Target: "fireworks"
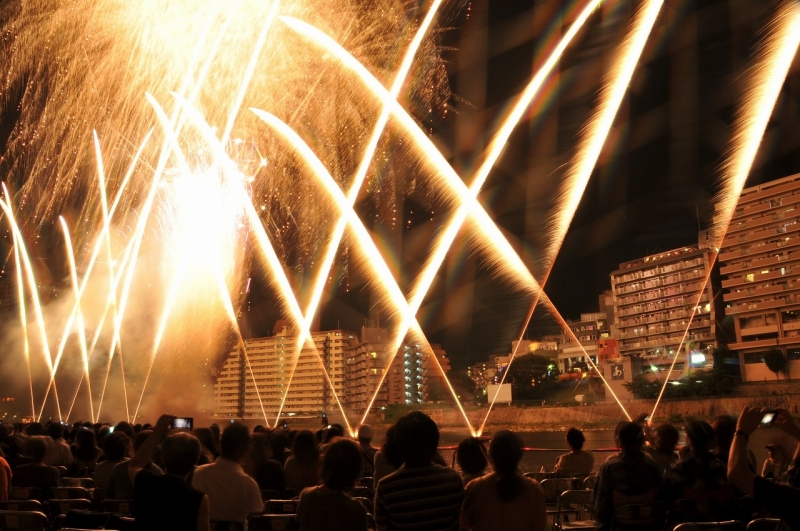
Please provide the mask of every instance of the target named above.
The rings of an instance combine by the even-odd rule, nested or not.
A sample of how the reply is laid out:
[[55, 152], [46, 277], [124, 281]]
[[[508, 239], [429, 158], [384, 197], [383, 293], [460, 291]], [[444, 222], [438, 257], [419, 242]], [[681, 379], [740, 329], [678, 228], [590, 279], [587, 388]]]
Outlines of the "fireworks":
[[[23, 343], [34, 417], [41, 417], [51, 395], [59, 418], [70, 418], [77, 401], [93, 420], [109, 409], [138, 419], [154, 373], [176, 377], [157, 394], [180, 385], [187, 401], [193, 400], [187, 364], [201, 364], [237, 342], [266, 420], [277, 425], [302, 349], [316, 349], [309, 333], [342, 242], [352, 247], [353, 260], [369, 269], [391, 323], [390, 352], [396, 353], [408, 335], [431, 351], [416, 316], [461, 227], [471, 217], [478, 245], [488, 252], [499, 276], [509, 279], [532, 300], [524, 329], [540, 299], [561, 325], [566, 322], [542, 291], [664, 1], [645, 1], [635, 15], [569, 168], [548, 230], [543, 277], [537, 280], [476, 198], [510, 137], [573, 40], [604, 0], [588, 0], [501, 123], [468, 187], [398, 99], [402, 95], [428, 109], [445, 110], [449, 94], [432, 27], [441, 13], [443, 0], [432, 0], [418, 25], [398, 2], [345, 0], [259, 2], [75, 0], [22, 5], [6, 24], [3, 60], [11, 66], [3, 90], [6, 98], [20, 97], [22, 115], [2, 164], [18, 191], [13, 198], [6, 188], [0, 205], [12, 230]], [[404, 149], [421, 162], [417, 172], [453, 211], [406, 295], [354, 208], [358, 198], [398, 184], [370, 173], [387, 144], [388, 131], [402, 139]], [[263, 268], [283, 311], [297, 331], [288, 385], [277, 412], [265, 411], [237, 320], [251, 260]], [[740, 120], [719, 200], [729, 220], [779, 89], [798, 44], [798, 7], [784, 7], [764, 48], [745, 107], [754, 109]], [[60, 216], [71, 293], [46, 319], [24, 237], [77, 205], [75, 217]], [[47, 371], [45, 393], [35, 397], [32, 364], [41, 352]], [[320, 356], [316, 356], [350, 433], [355, 419], [341, 404]], [[494, 401], [476, 430], [450, 386], [451, 393], [471, 433], [482, 433]], [[70, 382], [70, 407], [60, 401], [56, 383]], [[301, 288], [310, 265], [315, 270], [305, 297]], [[77, 346], [80, 364], [69, 362], [69, 345]], [[74, 382], [56, 377], [80, 367]], [[381, 384], [360, 419], [363, 424]], [[43, 80], [22, 90], [27, 78]]]

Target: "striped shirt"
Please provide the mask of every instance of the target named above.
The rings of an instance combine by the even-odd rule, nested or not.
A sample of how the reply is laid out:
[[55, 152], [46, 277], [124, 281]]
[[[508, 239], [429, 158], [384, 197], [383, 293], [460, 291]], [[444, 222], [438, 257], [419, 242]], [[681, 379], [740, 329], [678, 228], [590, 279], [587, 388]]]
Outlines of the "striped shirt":
[[459, 474], [451, 468], [434, 465], [417, 468], [402, 467], [379, 481], [375, 497], [375, 518], [378, 526], [387, 526], [390, 531], [414, 530], [419, 531], [453, 531], [458, 529], [458, 520], [463, 498], [463, 485]]

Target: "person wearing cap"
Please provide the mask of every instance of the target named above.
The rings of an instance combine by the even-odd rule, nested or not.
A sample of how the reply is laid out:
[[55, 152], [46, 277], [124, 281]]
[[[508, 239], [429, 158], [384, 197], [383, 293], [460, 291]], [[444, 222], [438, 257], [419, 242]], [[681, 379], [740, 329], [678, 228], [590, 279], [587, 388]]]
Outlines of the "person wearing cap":
[[625, 504], [650, 503], [662, 499], [664, 491], [664, 484], [660, 470], [653, 460], [644, 454], [642, 447], [645, 441], [644, 433], [641, 426], [633, 422], [626, 422], [619, 425], [617, 437], [621, 450], [617, 457], [606, 462], [600, 469], [594, 493], [594, 509], [598, 523], [598, 531], [609, 529], [616, 507]]
[[784, 477], [788, 464], [785, 458], [785, 453], [783, 449], [780, 445], [773, 443], [766, 445], [769, 457], [765, 460], [762, 469], [761, 476], [779, 483], [784, 482]]

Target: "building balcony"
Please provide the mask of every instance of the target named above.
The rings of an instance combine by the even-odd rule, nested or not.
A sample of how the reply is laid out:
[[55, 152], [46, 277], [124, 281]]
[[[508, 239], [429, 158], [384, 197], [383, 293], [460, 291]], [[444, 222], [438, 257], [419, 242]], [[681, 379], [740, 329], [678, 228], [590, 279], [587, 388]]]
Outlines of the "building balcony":
[[729, 349], [734, 351], [758, 349], [762, 349], [777, 346], [778, 342], [777, 338], [767, 339], [750, 341], [746, 341], [731, 343], [729, 343]]
[[788, 284], [774, 284], [767, 286], [757, 286], [736, 292], [732, 292], [723, 294], [723, 298], [724, 302], [742, 301], [746, 299], [760, 299], [767, 295], [771, 295], [794, 289], [800, 290], [800, 286], [795, 287]]
[[772, 333], [778, 333], [778, 325], [768, 325], [766, 326], [759, 326], [744, 328], [739, 329], [742, 336], [750, 336], [767, 334]]

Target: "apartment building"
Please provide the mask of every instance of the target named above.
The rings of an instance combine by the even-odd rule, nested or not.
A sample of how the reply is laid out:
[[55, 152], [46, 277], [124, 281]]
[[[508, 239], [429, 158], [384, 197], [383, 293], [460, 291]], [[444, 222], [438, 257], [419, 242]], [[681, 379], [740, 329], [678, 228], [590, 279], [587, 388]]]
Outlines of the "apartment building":
[[[597, 363], [599, 351], [598, 346], [598, 341], [609, 337], [610, 331], [606, 313], [602, 312], [582, 313], [579, 321], [568, 321], [567, 325], [573, 334], [569, 334], [565, 329], [561, 341], [561, 348], [558, 354], [558, 370], [563, 374], [575, 371], [583, 373], [591, 366], [586, 359], [588, 355], [592, 362]], [[573, 337], [577, 338], [577, 343]]]
[[[611, 273], [611, 282], [614, 299], [614, 312], [619, 354], [626, 356], [635, 356], [643, 359], [643, 372], [661, 373], [669, 369], [676, 357], [680, 357], [668, 378], [678, 378], [692, 367], [706, 367], [711, 361], [711, 350], [717, 346], [718, 328], [714, 295], [718, 289], [718, 278], [713, 262], [713, 250], [696, 245], [692, 245], [623, 263], [618, 270]], [[688, 333], [679, 352], [679, 347], [688, 325]]]
[[[274, 417], [280, 408], [282, 400], [284, 413], [316, 413], [336, 408], [336, 398], [343, 402], [345, 395], [345, 351], [355, 338], [355, 334], [345, 330], [336, 330], [312, 333], [313, 348], [309, 342], [297, 349], [298, 335], [284, 322], [279, 322], [273, 337], [245, 339], [246, 357], [239, 345], [230, 352], [219, 373], [214, 387], [215, 415], [220, 416], [242, 418], [253, 418]], [[300, 350], [296, 366], [294, 362], [296, 350]], [[330, 380], [330, 386], [323, 370], [324, 366]]]
[[736, 339], [728, 348], [739, 353], [742, 376], [745, 381], [774, 379], [775, 375], [764, 364], [764, 353], [771, 349], [777, 349], [786, 357], [789, 377], [800, 375], [800, 222], [800, 174], [787, 177], [743, 190], [721, 247], [719, 258], [725, 308], [725, 313], [733, 318]]
[[404, 378], [404, 403], [408, 405], [414, 405], [436, 400], [446, 400], [446, 374], [450, 372], [450, 362], [441, 346], [437, 344], [430, 343], [431, 351], [428, 351], [418, 344], [411, 344], [403, 346], [403, 354], [402, 358]]
[[[439, 345], [431, 344], [433, 354], [417, 344], [402, 345], [390, 365], [389, 335], [385, 329], [362, 327], [361, 340], [352, 331], [336, 330], [312, 333], [313, 349], [309, 342], [301, 349], [296, 366], [293, 370], [298, 335], [285, 322], [279, 322], [272, 337], [245, 340], [246, 358], [240, 347], [233, 348], [225, 360], [214, 385], [215, 416], [233, 418], [259, 418], [276, 416], [283, 400], [283, 414], [313, 414], [338, 409], [337, 399], [348, 411], [362, 413], [368, 406], [383, 374], [387, 373], [371, 408], [378, 408], [393, 404], [418, 404], [437, 399], [446, 399], [441, 391], [447, 387], [442, 372], [450, 372], [450, 364], [445, 352]], [[330, 380], [325, 376], [324, 367]]]
[[396, 356], [390, 366], [391, 355], [388, 331], [383, 329], [362, 327], [361, 339], [355, 338], [345, 353], [345, 404], [348, 410], [362, 412], [368, 407], [382, 377], [383, 382], [372, 404], [373, 408], [394, 404], [405, 403], [405, 380], [402, 356]]

